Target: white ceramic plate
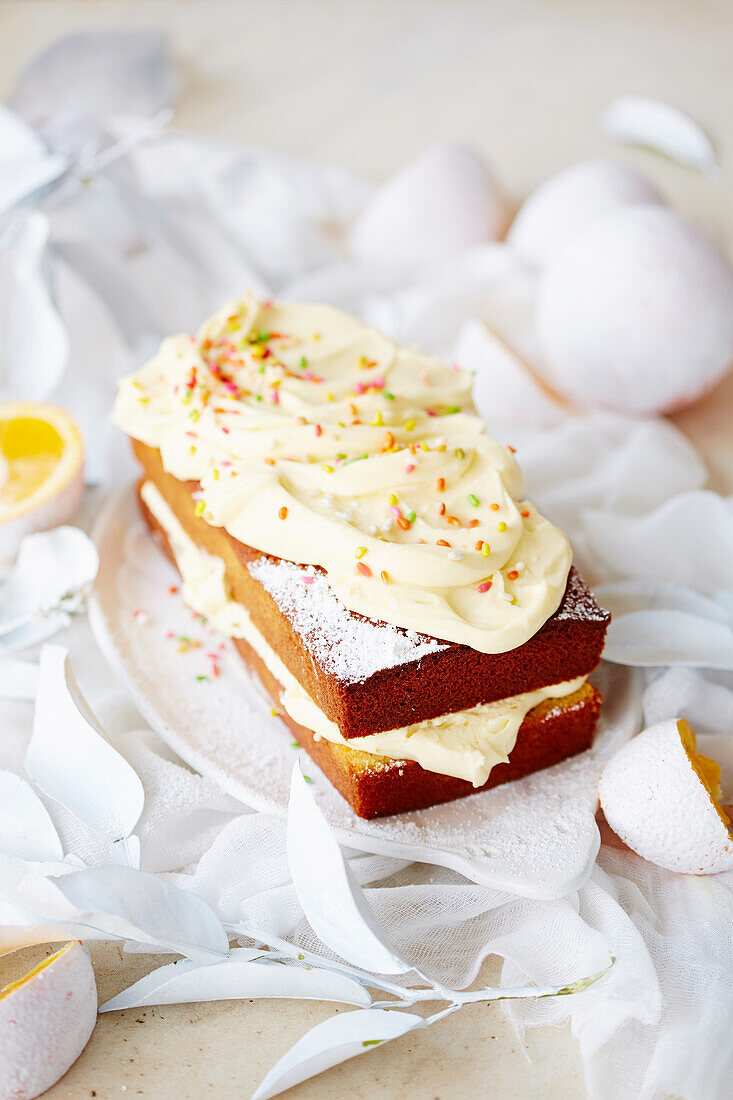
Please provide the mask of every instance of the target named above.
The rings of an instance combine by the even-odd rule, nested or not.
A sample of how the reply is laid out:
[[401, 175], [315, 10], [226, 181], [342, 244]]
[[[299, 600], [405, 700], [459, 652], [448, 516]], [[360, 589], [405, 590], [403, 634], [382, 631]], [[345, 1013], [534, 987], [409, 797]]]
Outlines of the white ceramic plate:
[[[287, 810], [291, 772], [298, 748], [247, 671], [232, 644], [199, 621], [170, 588], [178, 584], [177, 574], [153, 542], [139, 513], [132, 485], [110, 500], [99, 519], [94, 533], [102, 563], [89, 613], [92, 629], [105, 656], [122, 677], [141, 713], [182, 759], [253, 809], [282, 816]], [[604, 758], [638, 729], [640, 709], [634, 674], [607, 666], [595, 678], [606, 699], [603, 718], [592, 750], [544, 772], [441, 806], [372, 821], [361, 821], [304, 752], [302, 769], [313, 781], [312, 792], [340, 841], [353, 848], [450, 867], [478, 883], [532, 897], [559, 897], [580, 886], [591, 871], [600, 843], [595, 819], [597, 778]], [[212, 676], [213, 658], [221, 673]]]

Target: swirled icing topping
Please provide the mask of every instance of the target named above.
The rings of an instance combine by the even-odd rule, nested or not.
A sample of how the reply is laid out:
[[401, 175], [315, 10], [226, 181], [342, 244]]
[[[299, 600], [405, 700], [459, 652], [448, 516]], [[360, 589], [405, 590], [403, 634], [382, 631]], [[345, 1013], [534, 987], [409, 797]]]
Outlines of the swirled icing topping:
[[329, 586], [347, 608], [378, 620], [492, 653], [506, 651], [525, 643], [557, 608], [565, 589], [572, 556], [566, 537], [523, 499], [523, 479], [511, 452], [488, 437], [471, 403], [471, 375], [404, 347], [332, 307], [260, 301], [250, 295], [225, 307], [194, 335], [168, 338], [152, 361], [120, 383], [114, 419], [129, 435], [160, 451], [165, 469], [178, 479], [199, 481], [196, 510], [208, 523], [224, 527], [237, 539], [267, 554], [327, 570]]

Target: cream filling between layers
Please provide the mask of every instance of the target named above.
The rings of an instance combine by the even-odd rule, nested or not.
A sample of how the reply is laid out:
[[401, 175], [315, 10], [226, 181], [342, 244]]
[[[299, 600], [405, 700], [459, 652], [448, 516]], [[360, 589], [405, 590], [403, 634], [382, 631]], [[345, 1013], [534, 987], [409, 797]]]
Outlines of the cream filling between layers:
[[115, 409], [115, 421], [132, 437], [159, 451], [166, 471], [178, 479], [200, 481], [197, 508], [205, 522], [226, 528], [240, 542], [281, 559], [324, 567], [332, 590], [345, 607], [371, 618], [493, 654], [523, 645], [559, 607], [572, 560], [567, 538], [524, 499], [523, 477], [510, 451], [488, 437], [471, 401], [471, 375], [399, 345], [361, 322], [329, 307], [259, 301], [251, 295], [231, 304], [205, 324], [196, 336], [172, 336], [146, 366], [121, 381]]
[[166, 533], [182, 578], [182, 595], [187, 604], [206, 618], [226, 636], [246, 639], [282, 687], [281, 706], [293, 720], [314, 732], [317, 739], [322, 738], [382, 757], [415, 761], [426, 770], [463, 779], [478, 787], [485, 783], [494, 765], [506, 761], [516, 742], [518, 731], [527, 713], [544, 700], [563, 698], [577, 691], [588, 677], [583, 676], [488, 704], [431, 719], [405, 727], [349, 740], [343, 738], [337, 725], [328, 718], [304, 689], [254, 625], [245, 607], [230, 597], [227, 590], [224, 561], [201, 548], [190, 538], [155, 485], [148, 480], [141, 486], [141, 498]]

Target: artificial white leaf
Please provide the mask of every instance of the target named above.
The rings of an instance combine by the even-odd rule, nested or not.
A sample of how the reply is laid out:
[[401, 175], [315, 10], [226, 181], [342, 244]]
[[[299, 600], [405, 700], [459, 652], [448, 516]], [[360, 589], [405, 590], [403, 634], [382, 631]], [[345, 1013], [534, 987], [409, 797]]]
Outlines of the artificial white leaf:
[[601, 129], [608, 138], [625, 144], [644, 147], [668, 157], [680, 164], [708, 173], [713, 172], [719, 167], [713, 144], [700, 125], [686, 114], [669, 103], [650, 97], [638, 95], [623, 95], [612, 101], [601, 117]]
[[0, 400], [47, 400], [60, 383], [68, 362], [69, 341], [65, 326], [60, 317], [54, 301], [48, 251], [50, 224], [48, 217], [41, 210], [22, 208], [13, 213], [0, 250]]
[[162, 946], [203, 963], [214, 961], [228, 953], [228, 940], [221, 923], [208, 905], [193, 895], [161, 880], [156, 876], [114, 864], [78, 869], [72, 866], [55, 864], [39, 865], [9, 856], [0, 857], [0, 905], [15, 907], [15, 916], [9, 920], [7, 908], [0, 908], [0, 925], [10, 926], [16, 924], [30, 929], [46, 924], [64, 934], [59, 938], [83, 938], [122, 939]]
[[416, 1014], [382, 1009], [363, 1009], [336, 1015], [319, 1024], [304, 1035], [276, 1064], [267, 1074], [253, 1095], [251, 1100], [266, 1100], [342, 1062], [371, 1050], [376, 1046], [426, 1026], [426, 1020]]
[[370, 997], [360, 984], [346, 976], [318, 969], [288, 966], [262, 958], [263, 951], [252, 948], [236, 948], [231, 951], [229, 957], [221, 962], [202, 966], [187, 960], [175, 962], [157, 969], [103, 1005], [99, 1011], [113, 1011], [131, 1007], [250, 998], [285, 998], [323, 1000], [361, 1006], [370, 1005]]
[[365, 969], [381, 974], [405, 973], [412, 968], [389, 943], [379, 926], [330, 829], [308, 788], [297, 761], [293, 768], [288, 816], [287, 842], [288, 856], [293, 883], [305, 916], [320, 939], [347, 961]]
[[7, 853], [32, 861], [54, 861], [63, 859], [63, 849], [54, 825], [46, 809], [29, 784], [14, 772], [0, 770], [0, 852]]
[[25, 765], [28, 773], [41, 790], [71, 810], [75, 815], [102, 835], [112, 840], [119, 840], [132, 832], [142, 812], [145, 796], [141, 781], [130, 765], [109, 743], [77, 687], [63, 647], [47, 644], [41, 651], [39, 681], [32, 735], [26, 754]]
[[731, 623], [733, 618], [722, 593], [705, 596], [689, 587], [650, 580], [629, 580], [594, 586], [594, 592], [600, 604], [612, 613], [614, 618], [634, 612], [645, 610], [676, 610], [703, 617], [722, 623]]
[[66, 169], [68, 163], [63, 157], [47, 155], [39, 159], [21, 160], [3, 164], [0, 174], [0, 214], [4, 214], [23, 201], [36, 196], [38, 192], [60, 177]]
[[473, 393], [476, 406], [489, 427], [508, 421], [512, 423], [527, 423], [540, 426], [555, 424], [567, 418], [569, 410], [566, 404], [555, 398], [533, 373], [527, 363], [483, 321], [473, 319], [463, 324], [449, 358], [464, 369], [475, 372]]
[[43, 142], [35, 131], [6, 106], [0, 103], [0, 213], [4, 213], [13, 206], [59, 177], [65, 169], [67, 162], [65, 158], [49, 154]]
[[126, 866], [139, 869], [141, 862], [141, 843], [139, 837], [133, 834], [127, 837], [114, 841], [110, 847], [110, 854], [112, 862], [122, 866]]
[[79, 610], [95, 579], [99, 565], [98, 553], [91, 539], [76, 527], [62, 526], [52, 530], [33, 534], [23, 539], [16, 563], [0, 587], [0, 636], [5, 636], [39, 619], [43, 619], [57, 611], [73, 612]]
[[99, 28], [75, 32], [54, 40], [52, 44], [35, 56], [24, 69], [11, 98], [11, 104], [23, 117], [32, 121], [45, 119], [59, 112], [67, 116], [91, 114], [100, 117], [122, 114], [151, 114], [173, 104], [177, 90], [177, 80], [168, 60], [165, 36], [161, 32], [144, 30], [111, 30]]
[[6, 658], [13, 654], [25, 651], [43, 643], [71, 624], [71, 616], [64, 612], [56, 612], [36, 621], [29, 622], [15, 630], [0, 636], [0, 658]]
[[642, 667], [677, 665], [725, 670], [733, 670], [733, 631], [727, 625], [683, 611], [659, 609], [633, 612], [614, 619], [608, 629], [603, 655], [606, 660], [621, 664]]
[[0, 165], [4, 170], [7, 165], [17, 161], [29, 161], [42, 158], [46, 150], [44, 142], [34, 129], [4, 104], [0, 104]]
[[30, 701], [35, 699], [37, 688], [39, 669], [37, 664], [16, 660], [7, 657], [0, 660], [0, 698], [7, 699]]

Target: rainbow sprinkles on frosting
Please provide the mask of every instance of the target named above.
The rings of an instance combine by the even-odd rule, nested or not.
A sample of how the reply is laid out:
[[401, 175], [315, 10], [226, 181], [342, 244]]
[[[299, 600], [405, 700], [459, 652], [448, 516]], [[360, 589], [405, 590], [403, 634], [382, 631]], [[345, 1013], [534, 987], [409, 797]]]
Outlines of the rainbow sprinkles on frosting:
[[[250, 294], [217, 313], [197, 334], [169, 337], [150, 363], [121, 381], [114, 419], [128, 433], [144, 469], [141, 493], [144, 514], [182, 573], [184, 598], [228, 634], [283, 710], [285, 722], [355, 809], [365, 817], [428, 805], [551, 763], [589, 745], [601, 700], [586, 679], [599, 660], [607, 620], [573, 569], [567, 538], [525, 499], [522, 475], [512, 453], [489, 437], [471, 402], [471, 375], [397, 343], [332, 307], [261, 301]], [[297, 619], [317, 588], [337, 603], [343, 622], [364, 622], [387, 637], [420, 640], [416, 659], [366, 670], [358, 683], [339, 677], [324, 656], [346, 643], [349, 629], [332, 627], [326, 638], [298, 631]], [[275, 569], [288, 574], [287, 597], [273, 595], [262, 578]], [[573, 588], [573, 614], [567, 615], [568, 588]]]

